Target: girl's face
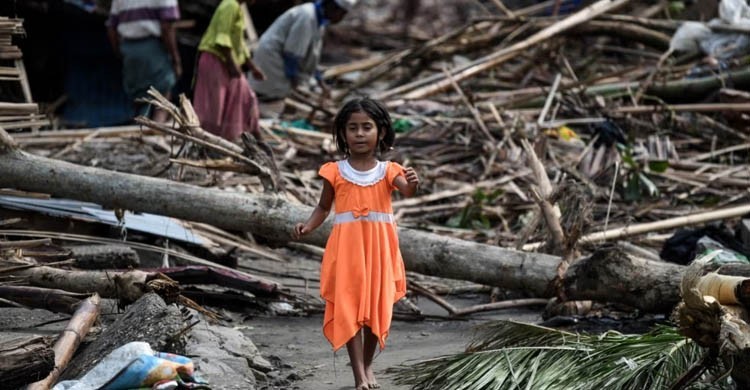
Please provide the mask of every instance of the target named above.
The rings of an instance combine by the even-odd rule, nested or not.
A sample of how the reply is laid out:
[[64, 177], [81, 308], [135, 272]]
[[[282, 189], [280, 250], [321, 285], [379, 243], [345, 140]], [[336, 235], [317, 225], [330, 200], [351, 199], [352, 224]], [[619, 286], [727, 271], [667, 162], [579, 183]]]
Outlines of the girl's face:
[[346, 142], [351, 156], [374, 156], [378, 144], [382, 137], [378, 133], [378, 129], [376, 123], [365, 112], [358, 111], [351, 114], [346, 124], [345, 135]]

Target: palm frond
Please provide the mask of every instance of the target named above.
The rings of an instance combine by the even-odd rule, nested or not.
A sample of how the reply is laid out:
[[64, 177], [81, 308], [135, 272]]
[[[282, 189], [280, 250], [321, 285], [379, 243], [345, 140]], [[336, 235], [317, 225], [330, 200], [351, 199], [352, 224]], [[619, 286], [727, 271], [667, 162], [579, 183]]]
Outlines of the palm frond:
[[[642, 335], [627, 335], [612, 331], [599, 335], [577, 334], [528, 324], [506, 321], [499, 321], [480, 327], [474, 341], [464, 353], [427, 360], [396, 369], [396, 383], [410, 385], [416, 390], [437, 389], [457, 390], [510, 389], [517, 390], [542, 389], [586, 390], [603, 388], [610, 389], [667, 389], [677, 378], [702, 359], [704, 353], [702, 349], [670, 327], [658, 327], [650, 333]], [[727, 381], [714, 384], [714, 389], [731, 389]]]

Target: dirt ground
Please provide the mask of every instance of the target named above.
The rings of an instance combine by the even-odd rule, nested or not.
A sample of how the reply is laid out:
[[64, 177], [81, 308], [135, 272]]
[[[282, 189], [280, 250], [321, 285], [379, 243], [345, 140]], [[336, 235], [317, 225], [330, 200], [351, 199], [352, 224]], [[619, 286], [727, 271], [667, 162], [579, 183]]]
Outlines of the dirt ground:
[[[281, 364], [279, 376], [266, 385], [261, 385], [258, 389], [292, 389], [309, 390], [354, 389], [353, 380], [345, 348], [333, 353], [321, 330], [322, 314], [306, 317], [258, 317], [245, 322], [246, 330], [264, 356], [273, 363]], [[410, 387], [396, 385], [386, 370], [410, 362], [462, 351], [470, 339], [473, 326], [492, 319], [510, 319], [527, 322], [535, 322], [540, 319], [538, 310], [522, 310], [503, 313], [465, 321], [426, 320], [417, 322], [397, 320], [393, 322], [387, 346], [375, 359], [375, 372], [383, 389], [404, 390]]]
[[[340, 390], [355, 388], [347, 354], [345, 347], [334, 353], [322, 333], [322, 313], [306, 316], [258, 316], [246, 319], [240, 327], [253, 341], [266, 359], [279, 367], [279, 372], [264, 385], [259, 381], [258, 389]], [[450, 320], [432, 319], [420, 321], [394, 320], [386, 347], [375, 359], [375, 372], [383, 389], [404, 390], [409, 387], [395, 385], [391, 376], [386, 370], [411, 362], [463, 351], [471, 338], [473, 327], [488, 321], [502, 319], [533, 323], [541, 321], [541, 308], [536, 308], [506, 310], [474, 315], [465, 320]], [[293, 291], [315, 295], [318, 289], [317, 278], [319, 263], [312, 258], [291, 253], [287, 263], [259, 260], [240, 262], [240, 268], [250, 267], [257, 271], [261, 269], [276, 275], [269, 275], [282, 282]], [[461, 307], [487, 302], [488, 298], [485, 294], [471, 294], [458, 297], [447, 297], [452, 304]], [[422, 298], [413, 301], [425, 315], [446, 316], [446, 311], [427, 299]], [[299, 282], [302, 277], [306, 282]]]

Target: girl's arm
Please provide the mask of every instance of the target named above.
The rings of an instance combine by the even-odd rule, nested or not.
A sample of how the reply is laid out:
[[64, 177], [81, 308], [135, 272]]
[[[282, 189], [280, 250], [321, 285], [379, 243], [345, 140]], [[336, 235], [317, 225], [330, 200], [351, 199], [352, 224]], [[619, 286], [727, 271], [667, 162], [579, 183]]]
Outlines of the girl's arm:
[[323, 223], [329, 214], [334, 197], [334, 190], [331, 184], [327, 180], [323, 180], [323, 188], [319, 202], [308, 219], [305, 223], [297, 223], [294, 228], [291, 236], [296, 240], [305, 235], [311, 232]]
[[404, 176], [397, 176], [394, 180], [394, 184], [398, 189], [404, 196], [409, 197], [413, 196], [416, 192], [419, 183], [419, 179], [416, 171], [412, 168], [405, 168], [404, 172]]

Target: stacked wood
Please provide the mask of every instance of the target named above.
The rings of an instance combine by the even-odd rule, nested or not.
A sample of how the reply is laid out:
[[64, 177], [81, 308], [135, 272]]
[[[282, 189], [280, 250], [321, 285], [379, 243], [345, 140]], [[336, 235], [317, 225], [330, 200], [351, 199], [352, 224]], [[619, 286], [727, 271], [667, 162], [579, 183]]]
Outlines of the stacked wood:
[[13, 44], [13, 37], [25, 34], [23, 27], [23, 20], [0, 16], [0, 83], [7, 84], [11, 82], [19, 82], [26, 103], [0, 102], [0, 127], [7, 129], [17, 129], [28, 128], [37, 129], [42, 126], [48, 126], [49, 122], [45, 115], [40, 114], [37, 104], [33, 103], [29, 83], [22, 58], [22, 53], [19, 47]]
[[19, 35], [24, 33], [23, 26], [23, 20], [0, 16], [0, 60], [14, 60], [22, 58], [22, 52], [17, 46], [13, 45], [12, 39], [13, 35]]

